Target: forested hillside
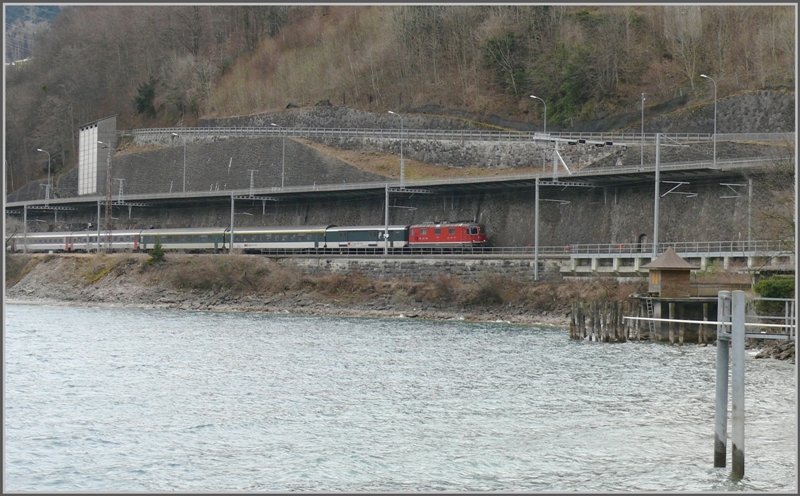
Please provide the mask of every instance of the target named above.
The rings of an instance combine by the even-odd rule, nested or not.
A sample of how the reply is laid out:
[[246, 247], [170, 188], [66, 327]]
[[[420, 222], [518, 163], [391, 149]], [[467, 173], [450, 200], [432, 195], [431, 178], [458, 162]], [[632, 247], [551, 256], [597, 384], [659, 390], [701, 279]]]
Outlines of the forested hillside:
[[442, 112], [466, 111], [540, 123], [544, 106], [528, 97], [533, 93], [547, 101], [547, 125], [568, 129], [576, 123], [640, 109], [641, 93], [645, 93], [647, 108], [682, 96], [687, 103], [713, 98], [713, 88], [699, 73], [712, 74], [720, 97], [751, 89], [795, 87], [795, 9], [794, 5], [532, 6], [241, 6], [211, 5], [64, 6], [48, 29], [36, 35], [30, 61], [6, 68], [6, 178], [16, 187], [47, 174], [46, 156], [35, 149], [49, 150], [54, 174], [76, 165], [78, 126], [116, 113], [119, 128], [192, 125], [202, 117], [239, 115], [314, 104], [319, 101], [371, 111], [437, 109]]

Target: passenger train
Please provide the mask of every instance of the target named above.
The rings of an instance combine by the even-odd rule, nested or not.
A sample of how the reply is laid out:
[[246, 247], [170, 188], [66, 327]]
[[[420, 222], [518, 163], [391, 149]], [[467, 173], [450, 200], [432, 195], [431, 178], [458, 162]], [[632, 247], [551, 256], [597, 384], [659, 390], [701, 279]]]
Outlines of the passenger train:
[[152, 250], [158, 241], [164, 250], [179, 250], [193, 252], [214, 252], [228, 250], [232, 245], [233, 249], [255, 253], [276, 250], [344, 250], [364, 248], [457, 248], [486, 246], [488, 240], [483, 226], [472, 222], [433, 222], [413, 225], [388, 225], [388, 239], [386, 239], [387, 226], [344, 226], [328, 225], [293, 227], [247, 227], [235, 228], [232, 235], [230, 227], [204, 228], [136, 229], [102, 232], [92, 231], [17, 233], [7, 242], [7, 250], [14, 252], [89, 252], [107, 249], [118, 251], [144, 252]]

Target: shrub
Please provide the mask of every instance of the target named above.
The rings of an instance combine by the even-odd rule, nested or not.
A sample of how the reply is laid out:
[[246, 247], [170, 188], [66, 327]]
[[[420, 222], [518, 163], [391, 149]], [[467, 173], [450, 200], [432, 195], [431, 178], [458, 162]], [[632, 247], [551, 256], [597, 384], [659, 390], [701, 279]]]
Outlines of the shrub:
[[482, 305], [492, 305], [501, 304], [505, 301], [503, 293], [506, 285], [508, 281], [498, 276], [489, 276], [479, 282], [474, 292], [466, 301], [467, 304]]
[[[787, 276], [772, 276], [761, 280], [756, 283], [753, 289], [760, 297], [769, 298], [792, 298], [794, 295], [794, 278]], [[784, 304], [782, 302], [768, 301], [756, 301], [756, 309], [759, 313], [766, 314], [775, 314], [780, 313], [783, 309]]]
[[150, 256], [147, 262], [149, 266], [150, 265], [161, 263], [165, 261], [165, 253], [162, 246], [160, 241], [160, 237], [156, 236], [154, 246], [150, 253]]

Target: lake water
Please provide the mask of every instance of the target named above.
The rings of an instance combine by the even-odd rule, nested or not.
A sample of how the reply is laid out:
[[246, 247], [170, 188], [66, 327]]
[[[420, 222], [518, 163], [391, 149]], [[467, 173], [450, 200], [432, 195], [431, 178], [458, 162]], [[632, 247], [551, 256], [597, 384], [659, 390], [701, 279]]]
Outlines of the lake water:
[[4, 345], [5, 491], [83, 492], [266, 491], [360, 492], [487, 491], [515, 492], [570, 491], [795, 491], [797, 483], [796, 385], [794, 364], [749, 358], [746, 370], [746, 474], [741, 482], [730, 481], [730, 443], [727, 468], [713, 468], [714, 367], [716, 348], [645, 343], [604, 344], [569, 341], [566, 331], [496, 323], [433, 322], [410, 319], [357, 319], [132, 309], [86, 308], [11, 304], [6, 307]]

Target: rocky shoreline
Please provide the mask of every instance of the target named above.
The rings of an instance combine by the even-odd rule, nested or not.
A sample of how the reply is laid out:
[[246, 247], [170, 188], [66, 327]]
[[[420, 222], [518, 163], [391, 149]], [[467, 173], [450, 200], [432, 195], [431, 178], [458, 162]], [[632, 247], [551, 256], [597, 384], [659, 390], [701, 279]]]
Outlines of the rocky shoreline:
[[569, 322], [568, 314], [561, 310], [534, 311], [522, 305], [509, 304], [487, 307], [477, 306], [470, 308], [465, 305], [400, 301], [387, 295], [378, 294], [359, 300], [349, 299], [347, 294], [322, 296], [299, 289], [285, 290], [275, 293], [253, 292], [237, 293], [229, 289], [173, 289], [164, 281], [142, 269], [141, 262], [131, 263], [106, 262], [92, 267], [88, 257], [69, 260], [65, 257], [45, 256], [31, 259], [36, 261], [19, 280], [7, 287], [5, 298], [7, 303], [85, 306], [156, 308], [200, 311], [273, 313], [343, 317], [413, 318], [432, 320], [458, 320], [478, 322], [498, 322], [566, 328]]

